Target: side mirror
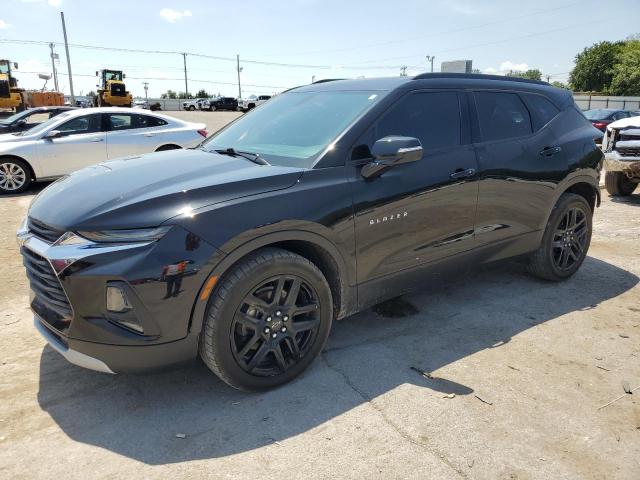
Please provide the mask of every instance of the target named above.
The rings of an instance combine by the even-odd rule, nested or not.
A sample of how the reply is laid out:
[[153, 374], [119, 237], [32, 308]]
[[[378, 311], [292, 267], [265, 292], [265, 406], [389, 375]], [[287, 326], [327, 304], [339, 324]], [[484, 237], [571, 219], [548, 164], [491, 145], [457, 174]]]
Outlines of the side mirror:
[[58, 130], [52, 130], [48, 132], [43, 136], [44, 139], [48, 139], [50, 140], [62, 136], [62, 132]]
[[95, 73], [96, 76], [99, 76], [99, 72], [97, 70]]
[[378, 140], [374, 144], [371, 151], [374, 161], [364, 166], [360, 172], [363, 177], [369, 179], [381, 175], [385, 170], [403, 164], [418, 161], [422, 158], [423, 150], [420, 140], [412, 137], [393, 136], [389, 136]]
[[122, 75], [123, 81], [126, 77], [126, 74], [123, 73]]
[[22, 120], [18, 120], [16, 123], [17, 126], [23, 126], [27, 124], [27, 121], [24, 119], [20, 119]]

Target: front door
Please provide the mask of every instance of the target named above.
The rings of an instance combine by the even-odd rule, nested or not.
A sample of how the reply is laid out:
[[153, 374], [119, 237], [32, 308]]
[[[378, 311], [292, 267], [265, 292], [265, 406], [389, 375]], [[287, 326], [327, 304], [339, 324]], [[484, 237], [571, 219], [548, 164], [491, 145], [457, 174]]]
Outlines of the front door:
[[108, 131], [107, 134], [107, 157], [110, 159], [153, 152], [162, 141], [163, 132], [157, 128], [159, 124], [156, 118], [140, 114], [118, 113], [108, 113], [106, 122]]
[[[380, 299], [380, 286], [386, 283], [390, 290], [403, 283], [402, 276], [413, 278], [414, 271], [472, 249], [478, 188], [475, 180], [476, 160], [474, 149], [470, 142], [466, 93], [450, 91], [429, 91], [408, 94], [396, 102], [367, 132], [355, 148], [349, 171], [350, 172], [354, 207], [358, 281], [363, 286], [359, 291], [360, 305]], [[423, 147], [423, 158], [419, 161], [394, 167], [376, 178], [367, 180], [360, 175], [361, 167], [371, 160], [367, 153], [375, 141], [388, 135], [398, 135], [419, 138]], [[377, 286], [368, 290], [367, 284]]]
[[106, 149], [105, 134], [102, 130], [101, 119], [101, 114], [88, 114], [71, 119], [55, 128], [60, 132], [60, 136], [53, 138], [40, 140], [39, 150], [42, 161], [42, 177], [52, 177], [61, 176], [84, 167], [102, 162], [106, 159]]

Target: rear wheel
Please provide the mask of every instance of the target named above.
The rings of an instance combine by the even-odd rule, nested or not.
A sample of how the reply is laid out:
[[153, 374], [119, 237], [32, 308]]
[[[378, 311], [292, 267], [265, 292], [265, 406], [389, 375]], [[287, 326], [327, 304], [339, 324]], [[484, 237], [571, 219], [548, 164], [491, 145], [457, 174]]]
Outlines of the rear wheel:
[[31, 171], [25, 162], [21, 160], [12, 158], [0, 158], [0, 193], [7, 194], [16, 193], [20, 193], [28, 189], [32, 182]]
[[637, 184], [632, 181], [622, 172], [611, 172], [607, 171], [605, 174], [605, 186], [608, 193], [612, 196], [626, 196], [631, 195], [636, 188]]
[[574, 274], [585, 259], [590, 243], [592, 231], [592, 209], [583, 197], [575, 194], [565, 193], [559, 199], [550, 216], [539, 248], [532, 256], [529, 269], [532, 274], [541, 278], [554, 281], [560, 281], [568, 278]]
[[191, 105], [192, 106], [189, 106], [188, 110], [191, 111], [195, 111], [195, 106]]
[[252, 391], [269, 389], [290, 381], [305, 370], [323, 348], [330, 330], [333, 312], [331, 293], [325, 278], [317, 267], [307, 259], [291, 252], [273, 248], [268, 248], [259, 251], [238, 263], [224, 278], [210, 299], [200, 340], [200, 355], [207, 366], [226, 383], [238, 389]]

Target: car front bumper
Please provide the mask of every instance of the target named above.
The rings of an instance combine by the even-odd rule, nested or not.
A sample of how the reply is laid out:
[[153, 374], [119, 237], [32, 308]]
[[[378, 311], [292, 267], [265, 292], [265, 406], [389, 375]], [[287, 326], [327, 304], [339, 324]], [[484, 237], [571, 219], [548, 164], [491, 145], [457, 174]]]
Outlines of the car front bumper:
[[[18, 239], [31, 288], [30, 306], [33, 312], [36, 328], [52, 347], [72, 363], [90, 369], [108, 373], [138, 372], [176, 363], [193, 358], [197, 355], [200, 322], [192, 322], [192, 312], [198, 301], [202, 302], [199, 293], [211, 268], [211, 262], [220, 252], [198, 237], [179, 226], [173, 226], [160, 241], [129, 244], [100, 244], [93, 242], [71, 245], [48, 241], [23, 226], [18, 232]], [[120, 286], [126, 294], [131, 308], [123, 313], [110, 311], [107, 307], [107, 286]], [[182, 270], [179, 275], [167, 273], [170, 265], [182, 264]], [[131, 328], [132, 323], [140, 327], [140, 331]]]
[[628, 172], [633, 174], [633, 176], [640, 176], [640, 156], [634, 157], [620, 155], [617, 151], [615, 151], [605, 153], [604, 167], [607, 172]]

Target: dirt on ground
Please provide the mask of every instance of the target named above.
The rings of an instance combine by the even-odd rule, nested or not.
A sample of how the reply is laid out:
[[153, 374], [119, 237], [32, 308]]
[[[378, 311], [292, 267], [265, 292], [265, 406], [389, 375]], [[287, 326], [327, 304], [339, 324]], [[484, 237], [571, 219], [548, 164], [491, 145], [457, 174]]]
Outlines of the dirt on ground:
[[[162, 372], [143, 375], [108, 375], [76, 368], [51, 349], [35, 331], [28, 305], [28, 288], [14, 234], [37, 189], [25, 195], [0, 197], [0, 322], [4, 331], [0, 341], [0, 477], [10, 479], [55, 478], [302, 478], [623, 479], [640, 479], [640, 389], [625, 394], [625, 390], [640, 387], [640, 193], [626, 200], [611, 200], [604, 193], [602, 206], [595, 212], [594, 233], [588, 258], [573, 279], [556, 285], [529, 277], [519, 263], [487, 268], [435, 291], [422, 291], [336, 323], [324, 353], [301, 378], [275, 391], [259, 394], [240, 393], [224, 385], [197, 360]], [[224, 121], [220, 113], [197, 113], [218, 126]]]

